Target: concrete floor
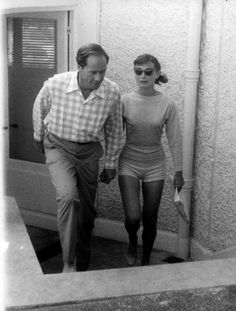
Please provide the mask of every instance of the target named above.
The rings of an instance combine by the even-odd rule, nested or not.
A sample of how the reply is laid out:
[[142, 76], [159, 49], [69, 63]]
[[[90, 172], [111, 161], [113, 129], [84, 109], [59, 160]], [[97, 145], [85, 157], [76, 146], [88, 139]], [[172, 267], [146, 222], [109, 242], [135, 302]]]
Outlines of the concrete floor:
[[[62, 270], [62, 255], [59, 240], [58, 233], [56, 232], [33, 227], [27, 226], [27, 230], [35, 250], [42, 269], [44, 274], [60, 273]], [[127, 243], [111, 240], [93, 236], [91, 244], [91, 261], [89, 271], [98, 270], [120, 268], [128, 267], [125, 260], [125, 255], [127, 248]], [[164, 264], [168, 262], [173, 263], [182, 262], [182, 260], [175, 257], [171, 253], [161, 250], [153, 250], [151, 258], [151, 265], [157, 265]], [[135, 266], [140, 266], [140, 263], [142, 251], [142, 247], [138, 246], [138, 259]]]

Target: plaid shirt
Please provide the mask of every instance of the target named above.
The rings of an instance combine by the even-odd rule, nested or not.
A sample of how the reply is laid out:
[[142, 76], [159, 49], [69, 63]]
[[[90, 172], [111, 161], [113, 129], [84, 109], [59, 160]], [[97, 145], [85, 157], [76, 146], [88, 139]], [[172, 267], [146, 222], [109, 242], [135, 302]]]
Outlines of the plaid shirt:
[[116, 84], [105, 78], [98, 90], [93, 90], [85, 101], [77, 82], [77, 77], [78, 71], [74, 71], [55, 75], [44, 83], [35, 101], [33, 109], [33, 116], [34, 138], [37, 141], [43, 141], [46, 131], [51, 132], [59, 137], [70, 141], [83, 143], [105, 140], [105, 168], [115, 168], [122, 145], [122, 113], [119, 90]]

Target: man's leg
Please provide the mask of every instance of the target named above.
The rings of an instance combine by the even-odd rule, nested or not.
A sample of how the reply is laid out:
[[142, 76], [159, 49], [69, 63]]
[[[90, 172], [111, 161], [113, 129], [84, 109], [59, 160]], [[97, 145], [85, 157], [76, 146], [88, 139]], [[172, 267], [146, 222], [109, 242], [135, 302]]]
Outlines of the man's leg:
[[71, 162], [68, 157], [66, 157], [63, 151], [59, 149], [55, 148], [45, 148], [46, 161], [51, 177], [52, 184], [54, 185], [56, 191], [56, 195], [58, 206], [58, 215], [57, 213], [59, 235], [63, 254], [64, 271], [67, 272], [72, 270], [73, 272], [73, 268], [75, 257], [76, 246], [77, 236], [77, 215], [80, 208], [80, 203], [78, 191], [77, 186], [77, 174], [73, 164]]
[[[92, 147], [91, 154], [86, 160], [79, 160], [76, 167], [77, 171], [79, 197], [81, 202], [79, 211], [77, 215], [77, 220], [78, 224], [77, 231], [78, 240], [77, 238], [76, 261], [76, 271], [84, 271], [89, 268], [90, 258], [90, 244], [92, 233], [94, 226], [94, 222], [96, 215], [96, 211], [94, 205], [96, 194], [98, 181], [99, 163], [99, 159], [96, 155], [97, 146]], [[100, 151], [100, 145], [99, 148]]]

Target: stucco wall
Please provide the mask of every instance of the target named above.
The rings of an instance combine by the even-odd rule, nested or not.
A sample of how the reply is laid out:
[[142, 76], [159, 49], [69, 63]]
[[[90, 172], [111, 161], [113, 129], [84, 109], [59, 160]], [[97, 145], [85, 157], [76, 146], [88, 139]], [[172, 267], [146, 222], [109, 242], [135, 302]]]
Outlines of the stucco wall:
[[199, 85], [196, 129], [194, 175], [195, 184], [194, 188], [193, 235], [203, 246], [214, 251], [218, 251], [226, 248], [235, 245], [236, 235], [236, 123], [236, 39], [235, 35], [236, 31], [236, 1], [228, 1], [214, 0], [212, 1], [205, 1], [202, 28], [200, 68], [201, 72]]
[[[119, 85], [122, 93], [133, 90], [136, 86], [133, 71], [133, 60], [140, 54], [146, 52], [153, 54], [158, 58], [162, 66], [162, 70], [166, 72], [169, 78], [168, 84], [161, 87], [160, 91], [166, 93], [174, 99], [178, 108], [182, 122], [183, 103], [184, 93], [184, 73], [186, 62], [188, 11], [189, 1], [177, 0], [121, 0], [117, 1], [111, 0], [101, 0], [100, 27], [100, 42], [110, 55], [109, 67], [107, 76], [116, 81]], [[123, 218], [123, 212], [116, 180], [111, 186], [100, 187], [99, 212], [101, 216], [109, 218], [114, 217], [119, 220]], [[159, 228], [173, 231], [177, 231], [177, 218], [176, 212], [171, 203], [169, 185], [167, 180], [162, 200], [159, 215]], [[173, 172], [172, 164], [165, 136], [164, 143], [167, 153], [168, 169], [167, 176]]]
[[[200, 78], [199, 82], [195, 139], [194, 176], [194, 186], [192, 208], [192, 235], [204, 247], [214, 251], [218, 251], [234, 245], [236, 234], [236, 134], [236, 110], [235, 106], [236, 96], [235, 80], [236, 64], [236, 26], [235, 22], [236, 12], [236, 1], [206, 0], [203, 7], [203, 12], [200, 61]], [[169, 78], [169, 83], [161, 87], [161, 91], [173, 97], [178, 107], [182, 123], [184, 88], [184, 71], [186, 67], [187, 38], [189, 5], [191, 1], [135, 0], [122, 1], [106, 0], [101, 2], [100, 27], [100, 42], [111, 56], [109, 65], [108, 76], [119, 83], [122, 94], [135, 88], [135, 83], [132, 70], [132, 62], [137, 55], [144, 52], [149, 52], [157, 56]], [[116, 180], [111, 185], [100, 189], [99, 213], [104, 217], [121, 220], [123, 216], [122, 206]], [[177, 232], [177, 219], [170, 200], [168, 182], [166, 183], [159, 215], [159, 228]], [[168, 161], [168, 175], [173, 169], [165, 137], [164, 143]]]

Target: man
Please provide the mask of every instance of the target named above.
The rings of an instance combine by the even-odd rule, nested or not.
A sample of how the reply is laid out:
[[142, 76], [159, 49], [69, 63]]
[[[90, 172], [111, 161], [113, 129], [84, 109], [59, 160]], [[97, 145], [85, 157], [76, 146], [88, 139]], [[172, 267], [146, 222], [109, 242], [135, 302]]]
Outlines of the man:
[[108, 184], [116, 175], [116, 164], [121, 149], [122, 133], [122, 121], [119, 89], [116, 84], [105, 78], [105, 74], [109, 58], [107, 54], [100, 45], [92, 43], [81, 47], [78, 51], [76, 59], [78, 66], [77, 71], [63, 73], [54, 76], [45, 82], [35, 101], [33, 109], [34, 138], [36, 148], [40, 151], [45, 153], [47, 166], [56, 192], [58, 207], [58, 228], [63, 255], [63, 272], [84, 271], [88, 269], [90, 258], [90, 241], [96, 214], [94, 203], [96, 193], [99, 168], [99, 159], [104, 152], [100, 142], [104, 137], [105, 145], [105, 161], [104, 168], [100, 176], [101, 181]]

